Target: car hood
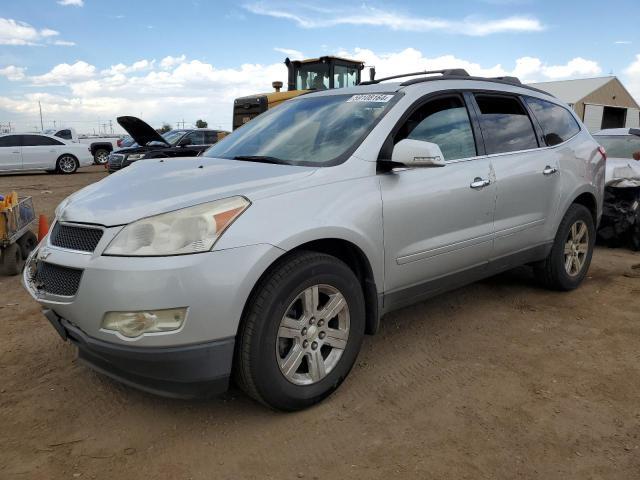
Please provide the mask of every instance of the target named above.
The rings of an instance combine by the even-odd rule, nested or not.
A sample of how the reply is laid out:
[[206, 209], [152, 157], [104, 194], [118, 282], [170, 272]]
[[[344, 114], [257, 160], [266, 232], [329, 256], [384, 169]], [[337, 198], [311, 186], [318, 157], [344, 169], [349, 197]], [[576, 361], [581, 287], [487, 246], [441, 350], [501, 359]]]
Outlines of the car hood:
[[632, 159], [609, 157], [606, 162], [605, 185], [608, 186], [621, 188], [634, 187], [640, 187], [640, 161]]
[[60, 218], [65, 221], [113, 226], [125, 224], [146, 217], [235, 195], [242, 195], [251, 200], [261, 195], [266, 196], [286, 184], [290, 185], [302, 178], [312, 174], [316, 169], [309, 167], [267, 164], [202, 157], [182, 157], [178, 158], [136, 162], [124, 169], [75, 193], [62, 202], [57, 212]]
[[152, 141], [156, 141], [168, 145], [167, 141], [157, 132], [150, 126], [147, 123], [136, 117], [130, 116], [122, 116], [117, 118], [117, 121], [120, 125], [134, 140], [137, 144], [143, 146]]

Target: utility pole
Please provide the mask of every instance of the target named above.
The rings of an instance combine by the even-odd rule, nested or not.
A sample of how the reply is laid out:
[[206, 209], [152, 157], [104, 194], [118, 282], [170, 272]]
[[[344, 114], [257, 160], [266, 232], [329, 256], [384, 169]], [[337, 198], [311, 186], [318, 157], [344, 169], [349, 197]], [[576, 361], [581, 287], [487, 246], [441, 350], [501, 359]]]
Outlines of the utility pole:
[[54, 130], [56, 130], [57, 129], [56, 124], [56, 120], [53, 120]]
[[38, 101], [39, 106], [40, 120], [41, 127], [41, 131], [44, 131], [42, 115], [41, 103], [42, 102]]
[[109, 120], [110, 133], [113, 134], [113, 131], [112, 120]]

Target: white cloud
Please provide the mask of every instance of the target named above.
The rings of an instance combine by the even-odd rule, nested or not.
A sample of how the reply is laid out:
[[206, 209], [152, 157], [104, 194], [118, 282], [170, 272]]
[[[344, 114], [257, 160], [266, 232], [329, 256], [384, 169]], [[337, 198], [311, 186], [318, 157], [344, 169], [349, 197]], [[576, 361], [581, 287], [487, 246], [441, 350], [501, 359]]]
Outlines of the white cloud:
[[180, 64], [185, 62], [187, 57], [183, 54], [178, 57], [171, 56], [167, 56], [165, 57], [160, 61], [160, 64], [161, 68], [165, 69], [169, 69]]
[[297, 60], [304, 59], [305, 57], [303, 53], [301, 51], [293, 49], [274, 47], [274, 50], [284, 54], [292, 60]]
[[84, 5], [84, 0], [58, 0], [58, 2], [57, 3], [63, 6], [70, 6], [83, 7]]
[[579, 76], [583, 77], [588, 76], [596, 76], [602, 73], [602, 70], [596, 61], [588, 60], [581, 57], [576, 57], [564, 65], [544, 66], [542, 69], [542, 73], [548, 78], [552, 80]]
[[0, 75], [5, 77], [11, 81], [17, 81], [21, 80], [25, 78], [25, 68], [12, 65], [10, 65], [4, 68], [0, 68]]
[[49, 28], [38, 29], [25, 22], [19, 21], [12, 19], [0, 17], [0, 45], [26, 46], [42, 46], [48, 44], [67, 46], [72, 46], [76, 43], [58, 39], [59, 32]]
[[[130, 65], [118, 64], [99, 72], [94, 66], [82, 61], [71, 64], [62, 63], [43, 75], [30, 76], [20, 67], [10, 66], [0, 70], [0, 74], [23, 82], [32, 89], [39, 87], [36, 93], [9, 97], [0, 95], [0, 117], [14, 122], [22, 118], [35, 118], [37, 105], [35, 98], [41, 99], [45, 116], [60, 121], [94, 121], [126, 114], [140, 116], [154, 126], [159, 126], [164, 120], [173, 123], [179, 118], [191, 119], [204, 118], [211, 125], [230, 129], [233, 99], [241, 96], [272, 91], [271, 82], [277, 80], [287, 83], [287, 69], [281, 62], [270, 64], [243, 64], [233, 68], [218, 68], [212, 64], [181, 55], [164, 57], [159, 62], [149, 59], [142, 59]], [[420, 50], [408, 48], [397, 52], [380, 53], [367, 49], [355, 49], [351, 51], [327, 52], [364, 61], [368, 65], [375, 65], [378, 78], [405, 72], [454, 68], [465, 68], [471, 75], [490, 76], [516, 75], [524, 81], [538, 81], [594, 74], [601, 70], [596, 62], [578, 57], [563, 64], [550, 64], [537, 57], [521, 57], [512, 62], [483, 64], [453, 55], [427, 56]], [[630, 68], [627, 76], [637, 78], [640, 91], [640, 56]], [[53, 93], [44, 87], [51, 85], [64, 86]], [[26, 123], [30, 129], [36, 123]], [[363, 77], [368, 78], [366, 70]]]
[[518, 32], [535, 32], [545, 30], [542, 24], [537, 18], [522, 16], [512, 16], [493, 20], [473, 16], [454, 20], [432, 17], [422, 17], [371, 7], [364, 4], [357, 8], [320, 8], [299, 4], [272, 2], [250, 3], [244, 6], [250, 13], [289, 20], [303, 28], [324, 28], [342, 25], [387, 27], [393, 30], [426, 32], [434, 31], [473, 36], [484, 36], [497, 33]]
[[88, 79], [94, 76], [97, 68], [83, 61], [78, 61], [73, 64], [61, 63], [48, 72], [42, 75], [30, 77], [31, 82], [35, 85], [44, 86], [53, 86], [66, 85], [71, 83]]
[[47, 28], [39, 30], [29, 24], [28, 23], [0, 17], [0, 45], [36, 45], [45, 38], [58, 35], [58, 32]]
[[634, 97], [636, 101], [640, 103], [640, 54], [637, 54], [634, 61], [623, 71], [625, 83], [630, 92]]
[[632, 43], [631, 41], [627, 40], [617, 40], [619, 41], [615, 41], [614, 44], [623, 45], [627, 45]]
[[56, 40], [51, 44], [58, 46], [75, 46], [76, 44], [75, 42], [63, 40]]

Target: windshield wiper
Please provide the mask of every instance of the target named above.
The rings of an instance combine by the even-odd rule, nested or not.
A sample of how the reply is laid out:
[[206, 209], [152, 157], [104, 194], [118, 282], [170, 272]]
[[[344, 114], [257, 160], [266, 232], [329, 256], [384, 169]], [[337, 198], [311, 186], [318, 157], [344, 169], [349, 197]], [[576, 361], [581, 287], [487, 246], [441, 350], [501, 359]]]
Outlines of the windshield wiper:
[[291, 162], [275, 157], [270, 156], [252, 155], [238, 155], [233, 157], [233, 160], [252, 161], [250, 162], [265, 163], [285, 165], [291, 165]]

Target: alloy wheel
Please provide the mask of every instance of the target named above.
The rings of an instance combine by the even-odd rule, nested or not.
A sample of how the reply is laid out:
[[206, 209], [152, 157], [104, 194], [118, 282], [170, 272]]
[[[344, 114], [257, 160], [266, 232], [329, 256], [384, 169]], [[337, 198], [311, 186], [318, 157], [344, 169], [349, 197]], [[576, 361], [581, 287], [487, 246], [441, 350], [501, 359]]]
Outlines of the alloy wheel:
[[349, 335], [350, 319], [348, 304], [340, 291], [329, 285], [321, 284], [312, 286], [299, 293], [287, 309], [280, 323], [276, 340], [276, 356], [280, 370], [287, 380], [297, 385], [309, 385], [321, 381], [338, 363], [347, 345]]
[[76, 159], [70, 156], [63, 156], [59, 161], [59, 166], [60, 170], [64, 173], [72, 173], [75, 171], [76, 167]]
[[96, 163], [100, 165], [102, 165], [106, 164], [108, 160], [109, 154], [110, 153], [105, 150], [101, 150], [96, 153], [95, 158]]
[[579, 220], [571, 225], [564, 249], [564, 264], [566, 272], [569, 276], [574, 277], [580, 274], [586, 262], [587, 256], [589, 249], [589, 238], [588, 227], [584, 221]]

